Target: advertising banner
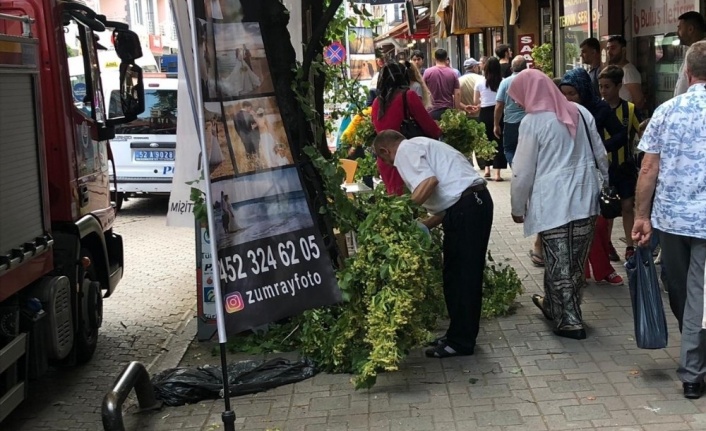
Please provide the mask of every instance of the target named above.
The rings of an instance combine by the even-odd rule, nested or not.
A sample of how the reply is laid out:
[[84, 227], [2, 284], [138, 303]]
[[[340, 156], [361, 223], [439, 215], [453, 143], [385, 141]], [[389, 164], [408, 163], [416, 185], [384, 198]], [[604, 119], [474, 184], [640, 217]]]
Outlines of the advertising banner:
[[[218, 256], [211, 262], [202, 262], [203, 277], [209, 278], [206, 268], [212, 268], [212, 280], [219, 280], [225, 315], [225, 326], [228, 333], [233, 334], [313, 308], [337, 303], [341, 298], [330, 258], [326, 252], [295, 162], [278, 106], [259, 22], [243, 22], [239, 1], [202, 0], [194, 2], [195, 22], [195, 67], [199, 82], [195, 85], [196, 99], [201, 103], [198, 122], [205, 140], [200, 148], [197, 168], [206, 167], [211, 176], [203, 181], [210, 188], [211, 204], [208, 210], [216, 230], [209, 232], [209, 241], [215, 241]], [[208, 299], [208, 286], [204, 285], [204, 297]], [[214, 284], [214, 294], [218, 295], [219, 288]]]
[[633, 37], [664, 34], [670, 32], [677, 32], [678, 17], [686, 12], [698, 10], [698, 0], [637, 0], [633, 2]]

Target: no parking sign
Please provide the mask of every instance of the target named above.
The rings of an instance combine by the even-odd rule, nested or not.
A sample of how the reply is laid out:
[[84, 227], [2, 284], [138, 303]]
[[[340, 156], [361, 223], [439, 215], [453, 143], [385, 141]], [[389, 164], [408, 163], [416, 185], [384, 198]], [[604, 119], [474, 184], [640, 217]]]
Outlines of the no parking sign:
[[341, 43], [336, 41], [331, 44], [325, 49], [324, 54], [324, 59], [328, 65], [336, 65], [340, 64], [344, 61], [346, 56], [346, 52], [345, 48]]

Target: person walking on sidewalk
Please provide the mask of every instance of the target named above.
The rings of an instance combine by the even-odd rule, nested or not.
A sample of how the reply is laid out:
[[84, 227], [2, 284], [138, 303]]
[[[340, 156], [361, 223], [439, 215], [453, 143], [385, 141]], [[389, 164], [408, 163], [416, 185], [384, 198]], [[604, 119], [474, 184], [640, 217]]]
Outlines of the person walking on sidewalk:
[[484, 170], [484, 177], [489, 178], [491, 164], [495, 171], [494, 181], [504, 181], [501, 175], [503, 169], [507, 168], [507, 161], [504, 154], [502, 136], [496, 138], [493, 131], [494, 125], [494, 115], [498, 89], [502, 80], [499, 60], [491, 56], [486, 63], [483, 72], [483, 77], [476, 82], [474, 96], [474, 105], [480, 108], [478, 120], [484, 124], [488, 141], [496, 141], [498, 150], [492, 159], [486, 160], [476, 158], [479, 167]]
[[483, 275], [493, 216], [493, 201], [484, 181], [464, 155], [447, 144], [433, 139], [418, 137], [407, 140], [396, 130], [386, 130], [379, 133], [373, 143], [375, 153], [387, 163], [396, 167], [408, 189], [412, 191], [411, 200], [424, 207], [433, 215], [422, 222], [430, 229], [442, 223], [444, 233], [443, 246], [443, 281], [444, 295], [450, 320], [450, 324], [445, 336], [425, 352], [427, 357], [440, 358], [473, 354], [479, 329], [482, 304]]
[[425, 82], [431, 93], [432, 99], [432, 106], [429, 112], [434, 120], [440, 120], [443, 113], [449, 109], [460, 109], [460, 89], [459, 80], [455, 73], [447, 64], [448, 54], [446, 50], [442, 49], [437, 49], [435, 53], [435, 66], [426, 69], [423, 76]]
[[520, 123], [525, 114], [524, 110], [517, 105], [507, 92], [514, 78], [518, 73], [527, 68], [527, 63], [523, 56], [518, 55], [512, 61], [511, 65], [512, 75], [502, 80], [499, 86], [496, 98], [496, 103], [494, 111], [494, 136], [499, 139], [502, 137], [504, 155], [511, 168], [519, 137], [518, 135]]
[[636, 197], [637, 213], [632, 232], [633, 239], [641, 246], [649, 245], [651, 237], [657, 231], [663, 252], [662, 260], [667, 269], [668, 292], [670, 305], [678, 321], [681, 332], [681, 354], [677, 373], [683, 384], [684, 397], [692, 399], [699, 398], [703, 393], [706, 368], [706, 323], [704, 305], [705, 284], [704, 269], [706, 260], [706, 127], [706, 40], [692, 43], [685, 56], [685, 71], [689, 84], [687, 92], [665, 102], [656, 109], [638, 147], [645, 152], [638, 180]]
[[[615, 148], [624, 145], [627, 139], [627, 133], [621, 123], [612, 111], [609, 105], [595, 93], [588, 74], [585, 69], [579, 68], [568, 71], [564, 76], [560, 85], [560, 90], [568, 100], [578, 103], [587, 109], [593, 117], [599, 136], [605, 136], [606, 132], [610, 135], [610, 139], [598, 139], [607, 151], [611, 151]], [[599, 283], [606, 283], [616, 286], [623, 285], [623, 279], [615, 270], [610, 262], [609, 256], [611, 248], [610, 243], [610, 221], [599, 215], [597, 219], [586, 268], [586, 279], [590, 278], [592, 268], [595, 280]]]
[[[640, 127], [640, 117], [633, 104], [619, 97], [619, 91], [622, 86], [623, 70], [617, 66], [609, 65], [599, 74], [600, 93], [604, 100], [611, 108], [623, 126], [626, 130], [626, 136], [621, 145], [613, 147], [609, 154], [609, 178], [610, 185], [616, 187], [621, 200], [622, 209], [621, 214], [623, 227], [626, 237], [626, 249], [624, 257], [626, 261], [634, 254], [634, 244], [631, 237], [631, 230], [634, 223], [634, 196], [637, 179], [637, 168], [633, 151], [634, 142]], [[612, 220], [609, 226], [612, 232]]]
[[580, 307], [582, 290], [585, 286], [584, 267], [593, 234], [596, 216], [599, 212], [598, 196], [601, 188], [595, 171], [597, 163], [605, 179], [608, 179], [608, 166], [605, 149], [598, 134], [593, 117], [586, 108], [565, 98], [550, 78], [534, 68], [518, 73], [508, 91], [510, 97], [527, 112], [520, 125], [519, 140], [513, 166], [513, 180], [511, 184], [511, 198], [512, 218], [517, 223], [524, 223], [524, 235], [528, 236], [539, 233], [543, 247], [545, 264], [544, 283], [544, 296], [534, 295], [532, 300], [546, 318], [555, 322], [555, 335], [575, 339], [587, 338]]

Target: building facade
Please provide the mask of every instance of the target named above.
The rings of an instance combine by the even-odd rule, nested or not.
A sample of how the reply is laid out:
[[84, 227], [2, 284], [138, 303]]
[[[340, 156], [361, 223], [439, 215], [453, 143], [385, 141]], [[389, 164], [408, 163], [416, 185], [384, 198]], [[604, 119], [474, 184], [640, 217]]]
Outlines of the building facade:
[[105, 15], [110, 20], [128, 23], [133, 31], [137, 33], [142, 43], [143, 48], [148, 50], [153, 54], [157, 61], [164, 55], [173, 54], [178, 51], [178, 44], [176, 29], [170, 4], [170, 0], [92, 0], [92, 7], [100, 13]]

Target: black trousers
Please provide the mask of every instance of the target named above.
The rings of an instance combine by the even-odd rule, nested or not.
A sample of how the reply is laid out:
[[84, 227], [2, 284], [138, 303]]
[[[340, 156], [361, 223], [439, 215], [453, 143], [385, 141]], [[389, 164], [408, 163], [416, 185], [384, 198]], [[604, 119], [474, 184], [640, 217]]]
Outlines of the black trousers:
[[459, 352], [473, 353], [478, 333], [482, 306], [483, 275], [493, 216], [493, 202], [489, 191], [485, 189], [481, 191], [468, 194], [447, 210], [443, 220], [443, 229], [444, 233], [443, 248], [444, 257], [443, 272], [444, 296], [450, 320], [450, 324], [446, 334], [448, 345]]
[[478, 164], [481, 169], [492, 166], [495, 169], [503, 169], [507, 168], [507, 161], [504, 154], [503, 147], [503, 139], [495, 137], [494, 132], [494, 106], [481, 108], [478, 119], [482, 123], [483, 123], [486, 129], [486, 135], [489, 141], [495, 141], [497, 144], [497, 150], [498, 150], [493, 159], [485, 160], [477, 159]]

